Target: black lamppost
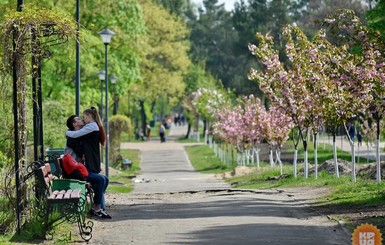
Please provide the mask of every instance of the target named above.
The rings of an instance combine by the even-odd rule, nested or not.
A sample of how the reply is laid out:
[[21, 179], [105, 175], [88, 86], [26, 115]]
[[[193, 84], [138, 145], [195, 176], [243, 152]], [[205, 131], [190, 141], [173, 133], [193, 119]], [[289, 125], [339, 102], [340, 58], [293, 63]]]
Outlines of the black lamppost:
[[77, 36], [76, 45], [76, 79], [75, 83], [76, 87], [76, 113], [74, 114], [79, 115], [80, 115], [80, 45], [79, 41], [80, 23], [80, 0], [76, 0], [76, 15], [77, 29], [76, 38]]
[[[14, 166], [15, 175], [16, 193], [16, 223], [17, 232], [20, 233], [21, 229], [21, 211], [22, 213], [21, 204], [21, 200], [22, 196], [21, 189], [21, 178], [19, 170], [20, 170], [19, 162], [20, 158], [19, 154], [19, 139], [18, 118], [18, 90], [17, 84], [18, 80], [17, 65], [17, 61], [14, 56], [13, 67], [13, 103], [14, 125], [14, 155], [15, 159]], [[17, 0], [17, 11], [22, 13], [24, 5], [24, 0]], [[13, 44], [15, 47], [16, 34], [14, 34], [14, 40]]]
[[98, 74], [100, 81], [100, 89], [101, 97], [99, 111], [100, 117], [103, 121], [103, 86], [105, 79], [105, 72], [106, 71], [102, 70], [98, 72]]
[[[100, 81], [100, 94], [101, 92], [100, 103], [99, 114], [102, 121], [103, 123], [103, 98], [104, 98], [103, 94], [103, 90], [104, 86], [103, 86], [105, 79], [105, 72], [106, 71], [102, 70], [98, 72], [98, 74]], [[100, 149], [100, 153], [101, 161], [103, 161], [103, 156], [104, 156], [103, 152], [103, 148], [101, 145]]]
[[113, 115], [116, 115], [117, 113], [117, 99], [116, 84], [117, 77], [115, 75], [111, 75], [110, 78], [112, 85], [113, 83], [114, 91], [114, 96], [113, 100], [114, 102], [113, 111]]
[[100, 36], [101, 35], [103, 42], [105, 46], [105, 93], [106, 91], [105, 100], [105, 127], [106, 135], [105, 156], [105, 173], [108, 178], [109, 174], [108, 170], [109, 166], [109, 138], [108, 111], [108, 46], [110, 42], [112, 37], [115, 33], [109, 29], [105, 29], [99, 32]]

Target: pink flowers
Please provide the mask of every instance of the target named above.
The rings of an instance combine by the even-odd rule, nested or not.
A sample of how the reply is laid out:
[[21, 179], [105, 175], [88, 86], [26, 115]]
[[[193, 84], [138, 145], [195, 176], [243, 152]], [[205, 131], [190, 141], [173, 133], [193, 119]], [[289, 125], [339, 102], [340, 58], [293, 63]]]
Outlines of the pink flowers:
[[213, 125], [215, 134], [223, 140], [237, 146], [237, 149], [242, 150], [247, 148], [255, 143], [259, 143], [263, 140], [266, 140], [270, 145], [281, 147], [283, 143], [287, 140], [290, 131], [292, 127], [291, 120], [283, 111], [276, 107], [272, 107], [270, 111], [266, 111], [260, 100], [252, 95], [248, 97], [243, 97], [237, 100], [237, 104], [233, 106], [221, 108], [218, 114], [218, 118]]

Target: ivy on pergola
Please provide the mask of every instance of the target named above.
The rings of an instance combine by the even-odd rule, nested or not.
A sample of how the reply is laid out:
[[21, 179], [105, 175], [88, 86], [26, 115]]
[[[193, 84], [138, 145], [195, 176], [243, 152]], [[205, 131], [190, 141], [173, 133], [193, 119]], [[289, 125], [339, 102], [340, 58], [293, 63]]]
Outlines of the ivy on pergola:
[[[20, 66], [24, 66], [26, 61], [25, 58], [28, 54], [33, 55], [39, 60], [49, 55], [49, 47], [55, 45], [62, 44], [72, 38], [76, 39], [76, 24], [72, 17], [60, 11], [43, 8], [39, 8], [31, 5], [25, 5], [22, 12], [13, 11], [10, 9], [6, 9], [3, 22], [0, 29], [0, 41], [3, 48], [3, 66], [4, 72], [9, 72], [13, 70], [13, 63], [17, 57], [19, 59], [15, 67], [19, 72]], [[19, 73], [18, 75], [21, 80], [28, 74]]]
[[[40, 79], [39, 74], [42, 59], [50, 56], [49, 48], [54, 45], [59, 45], [73, 38], [76, 39], [76, 33], [77, 27], [72, 17], [58, 10], [52, 10], [44, 8], [39, 8], [30, 4], [22, 6], [24, 10], [20, 12], [10, 9], [6, 9], [0, 24], [0, 39], [2, 62], [0, 66], [0, 71], [13, 76], [13, 95], [14, 131], [15, 145], [13, 149], [14, 153], [14, 169], [9, 171], [15, 171], [16, 199], [12, 198], [13, 194], [8, 193], [9, 200], [17, 200], [11, 203], [16, 207], [18, 229], [20, 229], [21, 217], [22, 210], [20, 208], [25, 201], [21, 201], [27, 197], [23, 195], [21, 190], [25, 188], [23, 183], [20, 183], [20, 178], [19, 165], [25, 165], [27, 134], [26, 126], [27, 118], [26, 100], [27, 94], [27, 76], [32, 74], [32, 97], [34, 108], [34, 138], [38, 134], [42, 137], [42, 130], [38, 129], [39, 125], [35, 125], [35, 122], [42, 120], [41, 115], [41, 107], [38, 114], [35, 109], [41, 104], [41, 83], [36, 83], [36, 79]], [[13, 177], [5, 179], [7, 190], [13, 190]], [[37, 142], [42, 146], [42, 140]], [[10, 172], [7, 177], [12, 175]]]

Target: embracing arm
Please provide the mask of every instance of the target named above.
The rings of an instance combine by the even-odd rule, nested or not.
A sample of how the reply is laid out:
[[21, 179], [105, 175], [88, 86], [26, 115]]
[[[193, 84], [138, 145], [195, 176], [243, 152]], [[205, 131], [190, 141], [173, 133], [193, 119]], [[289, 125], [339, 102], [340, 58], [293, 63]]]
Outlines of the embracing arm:
[[73, 138], [77, 138], [85, 135], [90, 133], [94, 131], [99, 131], [99, 129], [96, 123], [88, 123], [90, 124], [86, 124], [82, 129], [75, 131], [66, 131], [66, 136]]

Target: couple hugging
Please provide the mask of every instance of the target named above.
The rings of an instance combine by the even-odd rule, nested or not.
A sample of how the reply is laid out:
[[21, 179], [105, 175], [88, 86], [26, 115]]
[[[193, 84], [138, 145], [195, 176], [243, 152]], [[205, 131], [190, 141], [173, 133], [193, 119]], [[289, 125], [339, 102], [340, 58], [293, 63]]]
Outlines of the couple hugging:
[[101, 172], [100, 149], [99, 144], [104, 146], [106, 139], [106, 135], [99, 115], [96, 108], [92, 107], [83, 111], [83, 119], [75, 115], [70, 116], [67, 120], [67, 125], [68, 129], [66, 132], [67, 140], [63, 160], [63, 164], [64, 172], [74, 176], [69, 176], [67, 177], [83, 180], [90, 182], [93, 190], [94, 191], [93, 206], [89, 213], [92, 217], [99, 218], [106, 218], [110, 219], [111, 217], [105, 210], [105, 204], [104, 195], [110, 180], [99, 172]]

